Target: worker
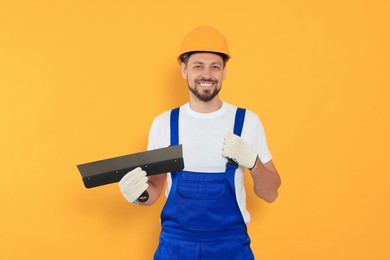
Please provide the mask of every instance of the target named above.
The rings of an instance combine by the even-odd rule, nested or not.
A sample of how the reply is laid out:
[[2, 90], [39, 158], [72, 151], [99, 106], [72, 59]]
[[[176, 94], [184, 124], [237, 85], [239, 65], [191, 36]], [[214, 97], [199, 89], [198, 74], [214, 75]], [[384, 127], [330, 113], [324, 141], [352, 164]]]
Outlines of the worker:
[[[119, 183], [120, 190], [128, 201], [142, 205], [152, 205], [160, 196], [167, 180], [166, 193], [167, 200], [161, 214], [162, 228], [159, 245], [154, 256], [155, 260], [220, 259], [227, 260], [234, 259], [245, 260], [254, 258], [247, 229], [250, 217], [246, 207], [246, 193], [244, 187], [244, 169], [248, 169], [253, 179], [255, 195], [270, 203], [277, 199], [281, 179], [273, 163], [267, 144], [264, 129], [259, 118], [254, 112], [234, 106], [222, 100], [219, 95], [227, 70], [227, 63], [230, 57], [227, 41], [222, 33], [210, 26], [200, 26], [191, 31], [184, 37], [178, 57], [182, 77], [187, 81], [189, 92], [189, 102], [177, 108], [163, 113], [154, 119], [149, 134], [148, 150], [182, 144], [185, 169], [181, 171], [149, 176], [141, 168], [137, 168], [125, 175]], [[236, 92], [242, 91], [244, 86], [238, 86], [242, 89]]]

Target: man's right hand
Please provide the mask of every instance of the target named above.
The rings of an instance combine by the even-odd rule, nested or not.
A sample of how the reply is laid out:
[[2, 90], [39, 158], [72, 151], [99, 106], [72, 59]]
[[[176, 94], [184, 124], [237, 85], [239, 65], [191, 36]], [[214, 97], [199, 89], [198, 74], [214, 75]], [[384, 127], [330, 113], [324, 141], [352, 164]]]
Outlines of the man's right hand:
[[119, 185], [121, 192], [128, 202], [134, 203], [148, 187], [148, 177], [146, 176], [146, 172], [144, 171], [139, 167], [138, 167], [133, 170], [129, 172], [120, 180]]

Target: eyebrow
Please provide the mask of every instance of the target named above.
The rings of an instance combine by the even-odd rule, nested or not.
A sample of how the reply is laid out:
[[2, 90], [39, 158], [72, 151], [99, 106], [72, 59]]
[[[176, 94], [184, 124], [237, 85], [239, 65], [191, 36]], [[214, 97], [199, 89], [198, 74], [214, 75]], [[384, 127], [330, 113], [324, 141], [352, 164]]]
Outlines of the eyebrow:
[[[220, 65], [221, 65], [224, 63], [216, 61], [214, 62], [212, 62], [211, 65], [217, 65], [215, 64]], [[199, 61], [195, 61], [191, 63], [194, 64], [202, 64], [203, 66], [204, 62]]]

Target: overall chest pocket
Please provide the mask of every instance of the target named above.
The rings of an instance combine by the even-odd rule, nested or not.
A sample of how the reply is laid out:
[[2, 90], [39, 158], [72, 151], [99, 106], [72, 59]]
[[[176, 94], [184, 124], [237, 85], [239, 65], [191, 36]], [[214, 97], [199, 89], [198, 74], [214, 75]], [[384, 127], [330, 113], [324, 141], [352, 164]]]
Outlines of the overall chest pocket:
[[178, 182], [177, 191], [178, 195], [183, 198], [186, 199], [212, 200], [215, 200], [221, 197], [225, 192], [225, 185], [226, 185], [224, 181], [194, 181], [184, 180]]
[[188, 228], [193, 228], [201, 230], [204, 229], [216, 228], [224, 221], [224, 211], [226, 206], [226, 193], [227, 185], [224, 180], [214, 181], [201, 181], [182, 180], [177, 182], [177, 216], [182, 225]]

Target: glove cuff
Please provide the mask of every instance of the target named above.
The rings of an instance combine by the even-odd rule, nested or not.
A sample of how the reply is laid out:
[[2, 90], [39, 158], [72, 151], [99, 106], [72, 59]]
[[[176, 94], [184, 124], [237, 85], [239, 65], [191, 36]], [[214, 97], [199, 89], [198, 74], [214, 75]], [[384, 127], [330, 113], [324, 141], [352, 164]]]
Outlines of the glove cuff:
[[146, 202], [149, 198], [149, 194], [147, 190], [145, 190], [136, 200], [131, 203], [135, 204], [139, 204], [141, 202]]

